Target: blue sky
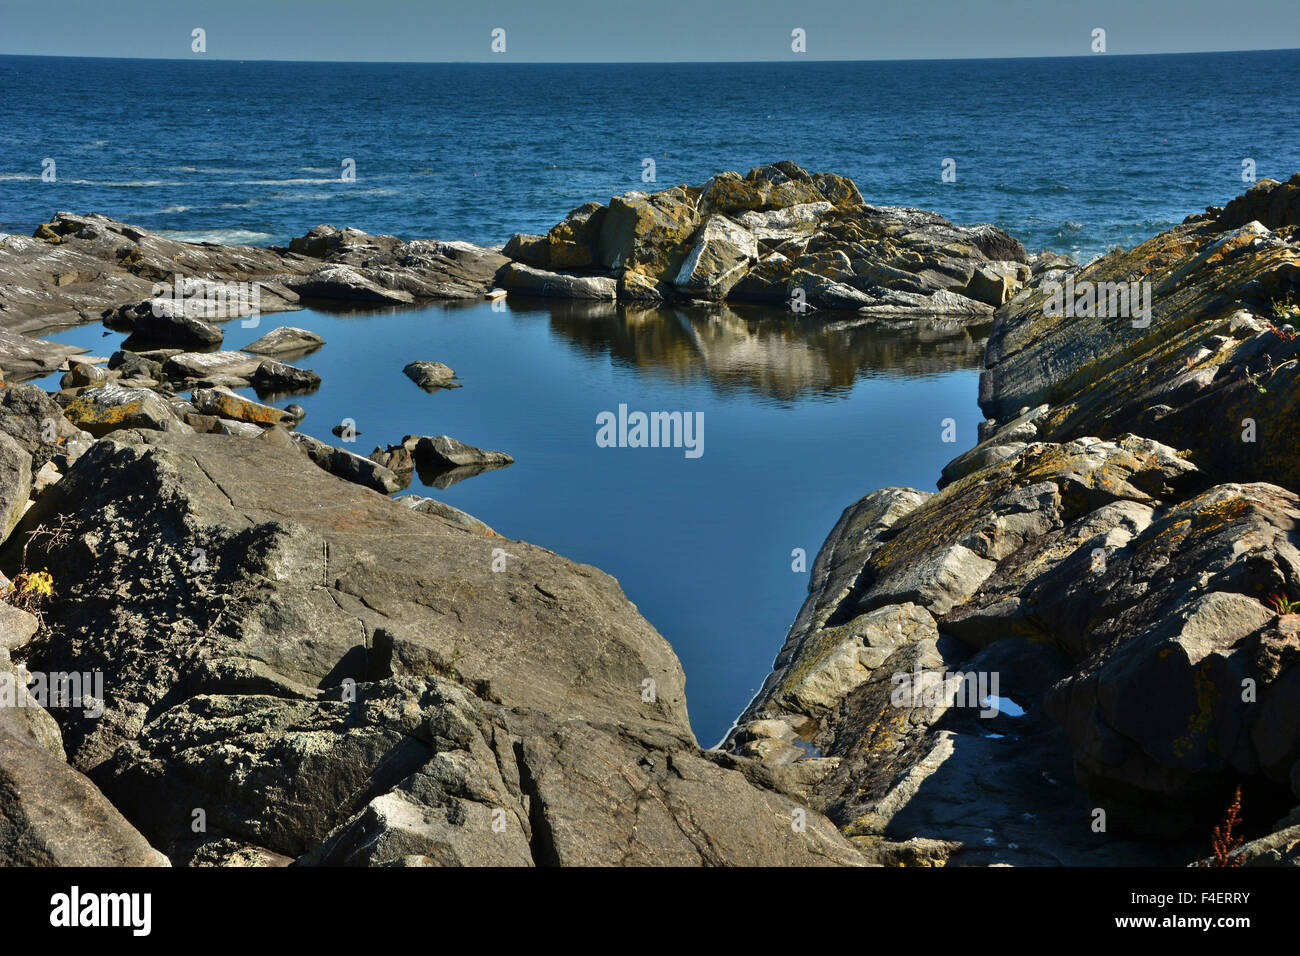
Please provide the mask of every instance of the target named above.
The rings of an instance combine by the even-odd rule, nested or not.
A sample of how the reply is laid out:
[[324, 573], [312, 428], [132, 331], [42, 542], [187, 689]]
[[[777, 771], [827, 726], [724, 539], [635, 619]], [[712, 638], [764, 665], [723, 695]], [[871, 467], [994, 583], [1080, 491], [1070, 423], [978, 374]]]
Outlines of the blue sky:
[[[191, 58], [191, 30], [205, 29], [209, 59], [453, 61], [509, 60], [517, 62], [778, 60], [792, 58], [791, 31], [806, 31], [806, 58], [840, 60], [1089, 55], [1093, 28], [1105, 29], [1108, 54], [1300, 48], [1299, 0], [841, 0], [371, 0], [40, 0], [0, 0], [0, 54]], [[493, 28], [506, 29], [506, 52], [495, 56], [489, 48]]]

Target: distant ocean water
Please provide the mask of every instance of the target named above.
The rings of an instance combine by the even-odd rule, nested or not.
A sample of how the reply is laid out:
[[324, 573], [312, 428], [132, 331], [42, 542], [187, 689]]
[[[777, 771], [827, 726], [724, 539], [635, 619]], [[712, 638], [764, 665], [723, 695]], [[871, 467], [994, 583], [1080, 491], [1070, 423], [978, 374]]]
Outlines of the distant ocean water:
[[[1135, 242], [1243, 190], [1242, 159], [1254, 159], [1259, 176], [1287, 177], [1300, 168], [1300, 144], [1288, 93], [1300, 83], [1300, 51], [1047, 59], [835, 63], [559, 65], [485, 64], [365, 64], [0, 57], [0, 231], [28, 233], [57, 209], [101, 213], [191, 240], [280, 244], [321, 222], [401, 235], [501, 243], [514, 231], [543, 231], [576, 205], [620, 192], [702, 182], [713, 173], [782, 159], [851, 176], [869, 202], [932, 208], [959, 222], [994, 221], [1036, 249], [1049, 248], [1085, 257]], [[45, 158], [56, 160], [57, 183], [39, 179]], [[956, 183], [941, 182], [942, 162], [956, 160]], [[646, 158], [655, 159], [657, 183], [641, 181]], [[356, 181], [340, 180], [344, 159], [356, 161]]]

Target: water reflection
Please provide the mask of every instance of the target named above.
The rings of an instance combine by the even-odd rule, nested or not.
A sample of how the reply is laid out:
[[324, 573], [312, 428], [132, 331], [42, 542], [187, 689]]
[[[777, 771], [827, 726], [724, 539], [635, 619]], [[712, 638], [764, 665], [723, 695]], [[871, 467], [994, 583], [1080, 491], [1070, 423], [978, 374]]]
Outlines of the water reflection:
[[912, 377], [981, 367], [989, 325], [967, 326], [939, 318], [897, 324], [856, 318], [840, 312], [833, 317], [799, 317], [763, 306], [653, 306], [547, 299], [522, 299], [512, 296], [508, 303], [513, 314], [545, 314], [559, 338], [593, 356], [607, 353], [644, 373], [661, 375], [680, 381], [703, 379], [722, 392], [748, 391], [787, 403], [809, 395], [845, 395], [858, 377], [889, 375]]

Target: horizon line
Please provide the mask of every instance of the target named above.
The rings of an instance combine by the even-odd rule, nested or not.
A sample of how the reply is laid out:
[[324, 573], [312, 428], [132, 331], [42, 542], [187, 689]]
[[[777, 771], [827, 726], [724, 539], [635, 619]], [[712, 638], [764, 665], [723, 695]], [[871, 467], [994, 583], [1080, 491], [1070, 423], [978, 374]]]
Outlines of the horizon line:
[[695, 59], [661, 60], [513, 60], [501, 58], [478, 60], [424, 60], [414, 59], [368, 60], [239, 57], [220, 57], [198, 54], [187, 57], [156, 57], [0, 52], [0, 57], [47, 59], [84, 59], [157, 62], [193, 62], [313, 64], [381, 65], [485, 65], [496, 64], [545, 66], [623, 65], [630, 66], [703, 65], [735, 65], [740, 64], [767, 65], [797, 63], [801, 61], [828, 64], [865, 63], [994, 62], [1029, 60], [1060, 60], [1211, 55], [1300, 52], [1300, 48], [1283, 47], [1120, 53], [1050, 54], [1045, 55], [875, 58], [853, 59], [813, 58], [802, 54], [774, 60], [717, 60]]

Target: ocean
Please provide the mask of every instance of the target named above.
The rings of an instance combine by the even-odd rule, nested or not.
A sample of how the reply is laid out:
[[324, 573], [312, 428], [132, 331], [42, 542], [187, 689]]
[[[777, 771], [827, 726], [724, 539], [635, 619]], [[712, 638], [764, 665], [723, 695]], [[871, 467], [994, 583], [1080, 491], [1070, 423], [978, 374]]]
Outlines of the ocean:
[[[1283, 92], [1300, 82], [1300, 51], [997, 60], [808, 63], [567, 65], [477, 64], [365, 64], [0, 57], [0, 231], [29, 233], [55, 210], [94, 211], [194, 240], [279, 244], [321, 222], [404, 236], [502, 244], [513, 231], [542, 232], [580, 203], [626, 191], [702, 182], [715, 172], [784, 159], [853, 177], [869, 202], [936, 209], [958, 222], [994, 221], [1033, 249], [1048, 248], [1084, 257], [1134, 243], [1242, 190], [1242, 160], [1253, 159], [1257, 175], [1285, 178], [1300, 169], [1300, 138]], [[41, 182], [42, 160], [55, 159], [57, 182]], [[645, 159], [655, 160], [655, 184], [642, 182]], [[945, 159], [955, 160], [956, 181], [942, 182]], [[347, 159], [355, 161], [355, 181], [340, 179]]]
[[[322, 222], [380, 233], [502, 244], [513, 231], [542, 232], [580, 203], [633, 189], [654, 190], [780, 159], [852, 177], [870, 203], [930, 207], [961, 223], [993, 221], [1035, 249], [1068, 252], [1081, 259], [1137, 242], [1243, 190], [1243, 160], [1261, 177], [1286, 178], [1300, 169], [1300, 143], [1281, 94], [1300, 80], [1300, 51], [1190, 55], [932, 62], [568, 65], [439, 65], [162, 61], [0, 57], [0, 232], [29, 233], [55, 211], [96, 212], [193, 241], [281, 244]], [[766, 309], [615, 309], [512, 298], [504, 312], [479, 303], [347, 314], [311, 310], [265, 317], [257, 330], [226, 323], [226, 348], [239, 348], [278, 323], [315, 329], [328, 345], [299, 362], [325, 378], [317, 394], [285, 397], [308, 409], [302, 431], [337, 444], [332, 426], [353, 418], [361, 454], [410, 434], [446, 434], [516, 456], [516, 465], [443, 488], [411, 487], [473, 513], [507, 536], [531, 541], [612, 573], [684, 662], [693, 727], [705, 746], [720, 739], [766, 675], [806, 591], [810, 563], [841, 510], [869, 490], [897, 484], [932, 490], [942, 465], [976, 441], [980, 329], [830, 327]], [[703, 415], [703, 454], [691, 459], [680, 449], [601, 448], [596, 441], [598, 415], [627, 408]], [[442, 360], [458, 371], [464, 388], [426, 395], [400, 372], [411, 359]], [[107, 356], [122, 338], [93, 324], [51, 335]], [[942, 441], [944, 419], [953, 419], [956, 442]], [[56, 181], [41, 180], [44, 160], [54, 160]], [[340, 178], [350, 159], [356, 180]]]

